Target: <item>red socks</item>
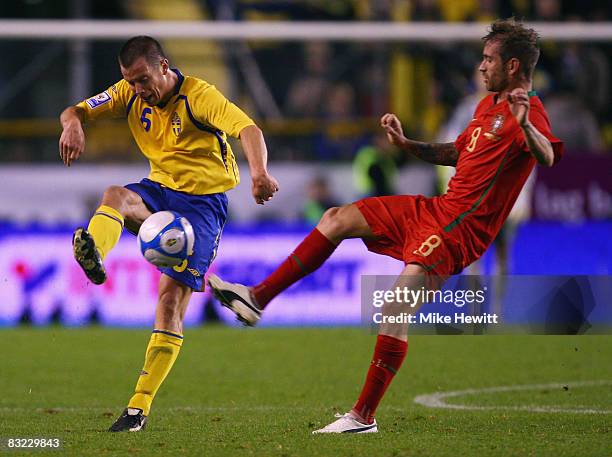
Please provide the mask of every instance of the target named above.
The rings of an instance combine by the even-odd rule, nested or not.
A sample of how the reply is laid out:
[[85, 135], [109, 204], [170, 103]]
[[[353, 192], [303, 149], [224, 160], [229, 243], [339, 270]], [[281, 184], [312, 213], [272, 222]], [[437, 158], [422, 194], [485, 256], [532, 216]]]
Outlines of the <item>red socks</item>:
[[335, 250], [337, 246], [324, 236], [316, 227], [302, 242], [288, 258], [269, 276], [260, 284], [252, 288], [252, 293], [260, 308], [264, 309], [273, 298], [299, 280], [319, 268]]
[[399, 369], [405, 357], [408, 346], [407, 342], [385, 335], [378, 335], [373, 358], [367, 374], [365, 384], [358, 400], [351, 412], [359, 416], [367, 423], [372, 423], [376, 409], [382, 398], [388, 386]]
[[[324, 236], [316, 227], [277, 269], [261, 283], [251, 289], [253, 295], [262, 310], [273, 298], [299, 280], [319, 268], [334, 251], [337, 246]], [[399, 369], [405, 357], [408, 346], [407, 342], [385, 335], [378, 335], [374, 355], [366, 377], [366, 381], [359, 398], [351, 411], [369, 424], [373, 421], [375, 411], [392, 379]]]

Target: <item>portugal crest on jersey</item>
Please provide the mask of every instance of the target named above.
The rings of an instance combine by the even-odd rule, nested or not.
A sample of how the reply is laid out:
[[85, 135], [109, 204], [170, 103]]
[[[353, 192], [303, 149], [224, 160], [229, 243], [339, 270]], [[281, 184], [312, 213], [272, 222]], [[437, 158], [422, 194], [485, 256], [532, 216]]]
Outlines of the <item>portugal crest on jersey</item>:
[[490, 133], [496, 134], [500, 131], [504, 124], [505, 117], [500, 114], [496, 114], [492, 122]]
[[171, 121], [172, 129], [172, 130], [176, 137], [180, 135], [182, 128], [182, 123], [180, 118], [177, 112], [173, 112]]
[[485, 137], [490, 140], [497, 141], [501, 138], [497, 134], [502, 128], [504, 124], [505, 118], [502, 114], [498, 114], [494, 116], [494, 117], [491, 123], [491, 127], [489, 132], [485, 132]]

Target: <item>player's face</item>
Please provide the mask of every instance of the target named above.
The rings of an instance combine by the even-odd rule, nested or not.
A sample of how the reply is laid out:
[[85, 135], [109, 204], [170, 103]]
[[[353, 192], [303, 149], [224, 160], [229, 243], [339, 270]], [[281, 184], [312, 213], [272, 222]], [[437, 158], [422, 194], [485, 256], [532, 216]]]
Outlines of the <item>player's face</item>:
[[124, 78], [130, 86], [131, 90], [143, 100], [147, 105], [154, 106], [160, 103], [166, 96], [165, 90], [166, 86], [165, 76], [168, 71], [168, 63], [165, 59], [156, 65], [150, 64], [143, 56], [135, 61], [132, 65], [126, 68], [121, 65], [121, 71]]
[[487, 90], [493, 92], [501, 92], [509, 85], [509, 76], [507, 70], [507, 66], [502, 60], [499, 50], [499, 43], [494, 41], [492, 42], [487, 42], [484, 46], [482, 57], [482, 61], [479, 67], [482, 76]]

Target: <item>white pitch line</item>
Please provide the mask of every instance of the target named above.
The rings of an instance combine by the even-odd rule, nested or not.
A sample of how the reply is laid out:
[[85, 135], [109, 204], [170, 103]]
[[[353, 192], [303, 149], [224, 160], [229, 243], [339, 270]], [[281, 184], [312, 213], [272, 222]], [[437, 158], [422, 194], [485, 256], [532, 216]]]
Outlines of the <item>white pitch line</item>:
[[415, 397], [414, 402], [421, 405], [432, 408], [438, 408], [462, 410], [479, 410], [483, 411], [498, 410], [523, 411], [533, 412], [558, 413], [599, 414], [612, 414], [612, 410], [606, 409], [582, 408], [570, 408], [554, 406], [523, 405], [519, 406], [487, 406], [446, 403], [446, 399], [456, 397], [467, 395], [480, 395], [490, 393], [536, 390], [539, 389], [561, 389], [565, 387], [574, 387], [593, 386], [612, 385], [612, 380], [601, 380], [597, 381], [580, 381], [564, 383], [533, 384], [527, 385], [503, 386], [475, 389], [468, 389], [455, 391], [439, 392], [428, 394], [419, 395]]

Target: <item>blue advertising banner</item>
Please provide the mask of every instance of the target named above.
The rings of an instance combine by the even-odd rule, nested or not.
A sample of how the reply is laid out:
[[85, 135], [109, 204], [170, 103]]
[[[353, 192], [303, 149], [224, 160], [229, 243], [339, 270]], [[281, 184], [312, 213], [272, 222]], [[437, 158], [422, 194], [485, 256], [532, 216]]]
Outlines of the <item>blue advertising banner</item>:
[[[51, 229], [42, 227], [21, 227], [0, 225], [0, 325], [15, 325], [21, 322], [44, 325], [54, 322], [71, 326], [93, 323], [114, 326], [150, 326], [153, 321], [160, 273], [143, 259], [133, 236], [125, 234], [105, 262], [109, 278], [103, 286], [95, 286], [88, 282], [72, 256], [70, 228]], [[388, 275], [393, 278], [402, 271], [403, 264], [395, 260], [368, 252], [360, 240], [346, 240], [323, 267], [290, 288], [272, 302], [261, 322], [262, 326], [360, 325], [362, 321], [361, 298], [361, 276]], [[538, 275], [545, 278], [554, 275], [609, 275], [612, 270], [612, 223], [600, 223], [584, 226], [532, 223], [519, 227], [511, 249], [508, 271], [510, 275]], [[209, 272], [217, 274], [229, 281], [251, 285], [259, 282], [276, 268], [308, 233], [308, 228], [259, 227], [245, 229], [227, 228], [222, 238], [217, 257]], [[536, 300], [525, 301], [526, 293], [532, 298], [547, 290], [542, 279], [529, 280], [515, 276], [495, 280], [505, 285], [496, 289], [494, 300], [483, 304], [483, 310], [503, 314], [505, 321], [514, 323], [547, 322], [548, 308]], [[233, 315], [215, 301], [208, 291], [194, 294], [185, 317], [185, 325], [197, 325], [216, 320], [235, 326]], [[479, 271], [486, 275], [492, 272], [493, 247], [485, 255]], [[606, 321], [607, 317], [599, 314], [599, 307], [586, 316], [590, 325]], [[565, 286], [563, 294], [571, 295], [576, 288], [582, 290], [583, 282], [579, 277], [573, 286]], [[585, 301], [585, 311], [591, 306]]]

